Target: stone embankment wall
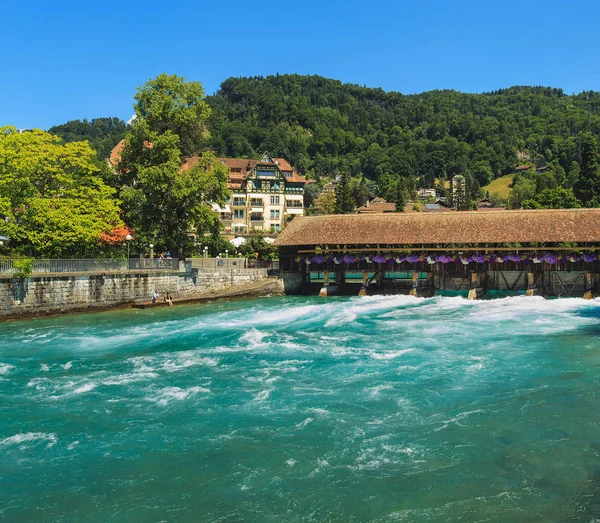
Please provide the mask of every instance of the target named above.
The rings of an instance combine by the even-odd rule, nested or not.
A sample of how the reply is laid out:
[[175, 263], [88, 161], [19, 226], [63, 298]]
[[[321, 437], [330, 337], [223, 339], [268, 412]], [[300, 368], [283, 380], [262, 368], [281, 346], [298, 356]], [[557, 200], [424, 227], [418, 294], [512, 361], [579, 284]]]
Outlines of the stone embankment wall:
[[176, 299], [191, 299], [215, 292], [242, 288], [267, 279], [267, 269], [207, 269], [201, 270], [193, 269], [190, 273], [180, 272], [142, 273], [86, 274], [33, 276], [24, 280], [0, 278], [0, 318], [22, 315], [31, 315], [91, 308], [103, 308], [144, 301], [149, 301], [152, 293], [157, 290], [161, 296], [167, 291]]

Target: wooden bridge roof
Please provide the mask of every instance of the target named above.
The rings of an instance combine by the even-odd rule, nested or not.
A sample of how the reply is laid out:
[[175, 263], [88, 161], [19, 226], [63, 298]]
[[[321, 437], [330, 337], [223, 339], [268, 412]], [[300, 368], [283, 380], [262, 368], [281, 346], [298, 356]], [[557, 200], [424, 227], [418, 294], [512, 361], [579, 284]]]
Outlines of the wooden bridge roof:
[[432, 213], [400, 213], [372, 215], [366, 214], [312, 216], [295, 218], [281, 233], [274, 244], [280, 246], [347, 245], [422, 245], [517, 243], [543, 242], [547, 243], [562, 242], [600, 242], [600, 209], [567, 209], [563, 210], [527, 210], [478, 212]]

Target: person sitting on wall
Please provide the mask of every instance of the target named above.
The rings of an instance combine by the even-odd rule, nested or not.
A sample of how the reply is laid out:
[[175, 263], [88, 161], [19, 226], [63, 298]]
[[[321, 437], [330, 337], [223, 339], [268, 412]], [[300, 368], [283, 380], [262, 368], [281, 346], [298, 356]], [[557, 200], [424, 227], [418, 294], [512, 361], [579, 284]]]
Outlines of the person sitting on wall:
[[156, 303], [157, 300], [159, 296], [159, 294], [156, 289], [152, 295], [151, 299], [152, 303]]
[[167, 292], [165, 295], [164, 299], [165, 303], [166, 303], [171, 307], [175, 306], [173, 305], [172, 296]]

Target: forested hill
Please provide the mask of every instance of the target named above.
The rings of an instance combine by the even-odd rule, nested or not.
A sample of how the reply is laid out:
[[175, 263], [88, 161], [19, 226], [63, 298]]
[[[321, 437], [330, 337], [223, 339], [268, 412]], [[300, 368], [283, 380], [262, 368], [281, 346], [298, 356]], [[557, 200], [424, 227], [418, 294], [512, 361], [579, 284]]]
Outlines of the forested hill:
[[276, 76], [227, 79], [216, 94], [208, 98], [213, 110], [210, 122], [212, 145], [218, 155], [256, 157], [264, 151], [287, 158], [301, 171], [321, 175], [348, 172], [353, 175], [361, 173], [376, 181], [383, 175], [421, 176], [423, 185], [432, 185], [435, 178], [450, 178], [456, 174], [470, 174], [483, 186], [492, 179], [513, 170], [517, 164], [532, 160], [539, 165], [552, 165], [560, 184], [573, 170], [578, 172], [581, 161], [581, 132], [589, 131], [597, 136], [600, 132], [600, 93], [595, 92], [567, 95], [560, 89], [540, 87], [516, 87], [483, 94], [467, 94], [448, 90], [409, 95], [358, 86], [316, 76], [280, 75]]
[[127, 130], [127, 124], [121, 119], [114, 117], [107, 118], [98, 118], [90, 120], [73, 120], [61, 125], [55, 126], [47, 130], [52, 134], [57, 135], [61, 137], [65, 143], [75, 141], [81, 141], [88, 140], [92, 148], [97, 151], [98, 156], [102, 158], [108, 158], [111, 151], [118, 142], [124, 137]]

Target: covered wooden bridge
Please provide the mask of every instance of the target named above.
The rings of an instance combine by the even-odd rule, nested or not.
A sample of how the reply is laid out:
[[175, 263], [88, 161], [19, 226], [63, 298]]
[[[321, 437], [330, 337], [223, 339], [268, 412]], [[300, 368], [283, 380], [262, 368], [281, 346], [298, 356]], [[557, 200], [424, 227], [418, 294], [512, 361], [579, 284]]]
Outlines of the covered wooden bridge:
[[[431, 295], [437, 290], [465, 290], [470, 298], [480, 297], [490, 290], [526, 291], [528, 295], [575, 296], [590, 298], [599, 291], [600, 253], [600, 209], [570, 209], [566, 210], [528, 210], [485, 212], [463, 212], [436, 214], [402, 213], [375, 215], [331, 215], [295, 218], [275, 241], [280, 253], [280, 264], [288, 289], [307, 292], [314, 287], [314, 275], [322, 276], [318, 292], [323, 295], [339, 292], [366, 294], [378, 292], [408, 292], [414, 295]], [[360, 272], [359, 285], [348, 285], [354, 279], [347, 277]]]

